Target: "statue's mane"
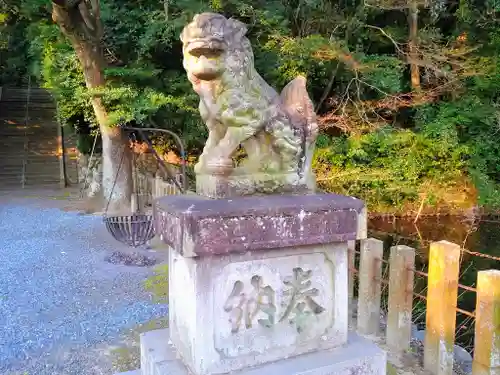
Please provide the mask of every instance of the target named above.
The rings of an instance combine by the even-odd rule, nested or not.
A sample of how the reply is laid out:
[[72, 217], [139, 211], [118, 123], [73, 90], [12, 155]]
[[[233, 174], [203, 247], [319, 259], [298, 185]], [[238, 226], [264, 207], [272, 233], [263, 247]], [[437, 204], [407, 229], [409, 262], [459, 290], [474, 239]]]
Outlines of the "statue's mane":
[[254, 54], [249, 40], [245, 35], [238, 40], [228, 41], [228, 49], [226, 53], [226, 65], [228, 73], [236, 77], [252, 78], [256, 72], [254, 62]]
[[[228, 47], [226, 55], [226, 61], [227, 73], [232, 76], [232, 79], [243, 84], [259, 85], [261, 94], [269, 100], [273, 100], [278, 97], [278, 93], [260, 76], [255, 67], [255, 62], [253, 50], [250, 41], [246, 35], [247, 30], [246, 26], [237, 20], [229, 19], [228, 22], [234, 27], [238, 28], [227, 35], [228, 37], [226, 41]], [[238, 29], [242, 26], [245, 29]]]

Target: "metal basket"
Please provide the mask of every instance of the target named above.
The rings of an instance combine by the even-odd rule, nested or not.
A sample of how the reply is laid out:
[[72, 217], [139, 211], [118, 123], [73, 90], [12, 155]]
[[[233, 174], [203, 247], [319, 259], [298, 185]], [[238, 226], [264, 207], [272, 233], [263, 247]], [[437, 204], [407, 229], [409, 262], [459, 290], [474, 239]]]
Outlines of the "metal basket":
[[144, 214], [134, 214], [130, 216], [114, 216], [104, 217], [103, 220], [109, 233], [118, 241], [122, 243], [135, 248], [144, 245], [155, 236], [153, 216]]

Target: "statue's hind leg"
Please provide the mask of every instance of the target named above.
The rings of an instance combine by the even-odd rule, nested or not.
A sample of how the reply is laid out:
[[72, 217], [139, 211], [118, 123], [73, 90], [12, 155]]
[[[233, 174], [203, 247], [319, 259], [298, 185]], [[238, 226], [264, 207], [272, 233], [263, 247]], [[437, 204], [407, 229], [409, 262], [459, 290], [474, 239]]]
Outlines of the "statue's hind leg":
[[285, 173], [290, 172], [298, 172], [299, 166], [299, 160], [303, 152], [302, 149], [302, 141], [300, 137], [295, 134], [289, 123], [282, 121], [276, 121], [272, 130], [273, 146], [277, 151], [281, 160], [281, 171]]
[[280, 160], [272, 145], [272, 138], [268, 132], [260, 131], [255, 136], [248, 139], [243, 143], [243, 148], [245, 149], [247, 156], [238, 167], [238, 171], [245, 174], [249, 174], [279, 170], [281, 165]]

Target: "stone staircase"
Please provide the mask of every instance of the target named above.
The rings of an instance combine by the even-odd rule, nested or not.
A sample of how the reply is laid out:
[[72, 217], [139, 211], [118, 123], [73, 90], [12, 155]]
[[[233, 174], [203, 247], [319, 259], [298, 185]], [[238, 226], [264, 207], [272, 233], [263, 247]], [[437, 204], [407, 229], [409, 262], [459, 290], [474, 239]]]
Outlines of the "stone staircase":
[[[0, 190], [16, 190], [22, 188], [55, 188], [62, 185], [61, 178], [60, 146], [58, 139], [58, 124], [56, 118], [56, 106], [49, 91], [38, 88], [17, 88], [3, 87], [0, 96]], [[66, 172], [69, 182], [77, 182], [77, 169], [76, 154], [72, 140], [68, 138], [65, 142], [66, 150]]]

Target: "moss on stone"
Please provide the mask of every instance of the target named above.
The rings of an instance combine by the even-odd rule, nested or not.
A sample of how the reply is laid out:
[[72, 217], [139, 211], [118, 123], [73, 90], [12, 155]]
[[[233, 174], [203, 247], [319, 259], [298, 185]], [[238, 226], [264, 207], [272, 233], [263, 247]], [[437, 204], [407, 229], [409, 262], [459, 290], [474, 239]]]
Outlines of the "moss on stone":
[[142, 333], [157, 329], [168, 328], [168, 317], [161, 317], [163, 318], [154, 319], [137, 326], [128, 333], [124, 345], [123, 345], [110, 351], [111, 361], [115, 372], [124, 372], [134, 370], [140, 367], [140, 336]]
[[392, 363], [387, 362], [386, 373], [386, 375], [398, 375], [397, 369], [391, 364]]
[[158, 303], [168, 303], [168, 264], [163, 264], [158, 266], [154, 270], [154, 275], [149, 278], [145, 281], [145, 289], [153, 294], [154, 300]]

